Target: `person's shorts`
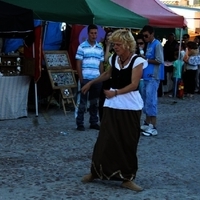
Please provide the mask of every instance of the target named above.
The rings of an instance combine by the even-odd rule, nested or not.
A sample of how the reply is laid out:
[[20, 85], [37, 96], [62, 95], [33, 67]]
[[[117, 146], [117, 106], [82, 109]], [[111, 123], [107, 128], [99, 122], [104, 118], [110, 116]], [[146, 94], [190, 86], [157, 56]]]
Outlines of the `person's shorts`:
[[143, 96], [144, 105], [143, 112], [148, 116], [157, 116], [157, 103], [158, 97], [157, 92], [160, 82], [160, 80], [156, 80], [155, 79], [151, 80], [144, 80], [143, 83], [143, 92], [142, 96]]

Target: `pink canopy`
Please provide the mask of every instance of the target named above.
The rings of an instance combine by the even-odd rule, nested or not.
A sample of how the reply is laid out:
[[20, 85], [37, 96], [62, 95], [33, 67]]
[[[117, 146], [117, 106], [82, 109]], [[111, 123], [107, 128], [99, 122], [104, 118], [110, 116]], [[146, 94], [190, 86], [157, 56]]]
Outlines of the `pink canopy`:
[[142, 16], [148, 19], [149, 19], [149, 25], [156, 27], [165, 28], [180, 28], [185, 27], [187, 23], [186, 22], [183, 16], [181, 16], [177, 14], [171, 10], [164, 4], [158, 0], [110, 0], [120, 5], [125, 8], [129, 9], [129, 10]]

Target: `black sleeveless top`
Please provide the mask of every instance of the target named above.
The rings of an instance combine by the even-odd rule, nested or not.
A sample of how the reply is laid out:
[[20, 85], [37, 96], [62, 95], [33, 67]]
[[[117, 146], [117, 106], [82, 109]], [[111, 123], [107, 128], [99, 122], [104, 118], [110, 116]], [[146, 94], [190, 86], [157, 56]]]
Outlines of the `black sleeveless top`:
[[[115, 67], [116, 56], [118, 55], [114, 54], [113, 53], [112, 60], [112, 72], [111, 87], [114, 89], [120, 89], [130, 84], [131, 83], [132, 71], [132, 67], [136, 58], [141, 57], [139, 56], [134, 56], [131, 61], [128, 67], [124, 69], [120, 70]], [[135, 89], [138, 90], [138, 89], [139, 88]]]

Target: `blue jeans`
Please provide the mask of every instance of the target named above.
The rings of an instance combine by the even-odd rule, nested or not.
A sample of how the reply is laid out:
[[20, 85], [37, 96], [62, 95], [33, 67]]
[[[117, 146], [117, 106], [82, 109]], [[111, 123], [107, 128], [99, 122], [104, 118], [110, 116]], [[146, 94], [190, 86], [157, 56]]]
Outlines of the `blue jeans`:
[[[90, 87], [89, 91], [85, 94], [81, 93], [80, 96], [80, 103], [78, 107], [78, 111], [76, 119], [76, 122], [77, 126], [84, 125], [84, 116], [87, 100], [89, 100], [89, 115], [90, 113], [89, 123], [92, 125], [94, 125], [98, 123], [98, 108], [97, 103], [99, 99], [100, 91], [101, 91], [102, 83], [97, 83], [99, 84], [94, 84]], [[84, 79], [82, 83], [81, 84], [81, 88], [87, 83], [91, 80]]]
[[157, 80], [153, 79], [151, 80], [144, 80], [143, 83], [142, 97], [144, 102], [144, 106], [143, 111], [147, 116], [152, 116], [156, 117], [157, 115], [157, 91], [159, 86], [160, 80]]

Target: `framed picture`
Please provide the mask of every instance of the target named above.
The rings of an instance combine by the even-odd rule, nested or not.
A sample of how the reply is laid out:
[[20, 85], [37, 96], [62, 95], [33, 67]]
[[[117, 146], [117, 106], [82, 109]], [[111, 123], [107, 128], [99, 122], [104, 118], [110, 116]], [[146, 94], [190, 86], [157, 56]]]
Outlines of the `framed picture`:
[[48, 73], [50, 78], [51, 84], [53, 89], [68, 88], [77, 87], [76, 78], [75, 80], [74, 71], [72, 70], [48, 70]]
[[47, 69], [72, 69], [71, 63], [69, 57], [69, 56], [67, 51], [44, 51], [44, 56]]

